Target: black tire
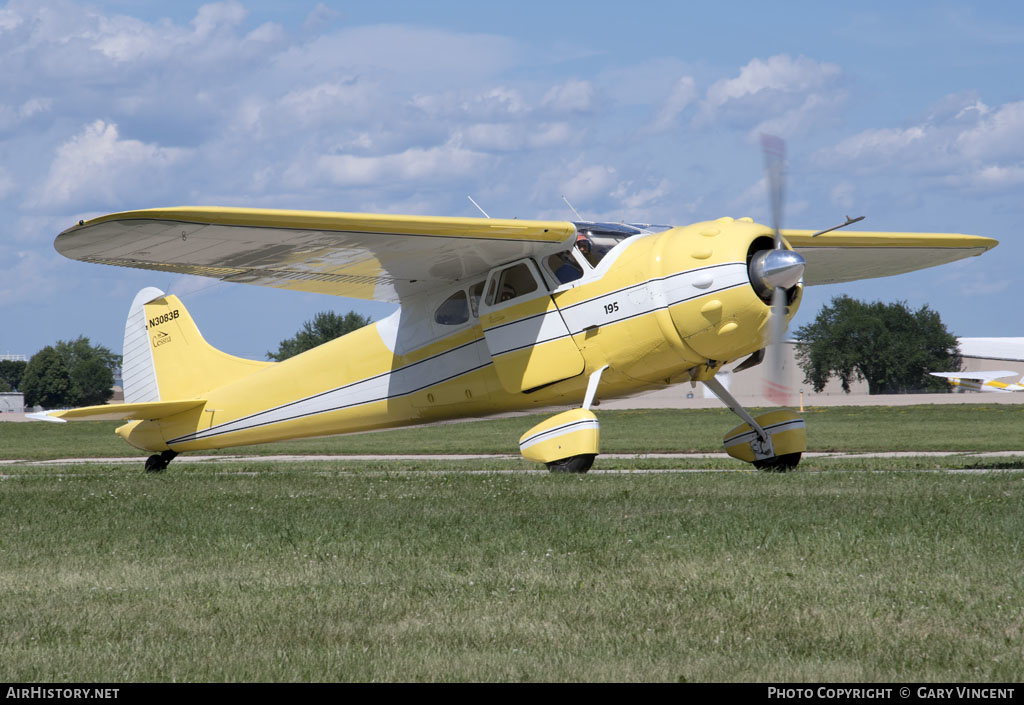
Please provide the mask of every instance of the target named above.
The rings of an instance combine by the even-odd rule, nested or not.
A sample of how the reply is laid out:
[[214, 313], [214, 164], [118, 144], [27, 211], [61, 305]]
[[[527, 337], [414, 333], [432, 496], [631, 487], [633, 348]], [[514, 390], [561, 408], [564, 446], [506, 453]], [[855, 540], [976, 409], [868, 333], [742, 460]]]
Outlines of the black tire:
[[591, 467], [596, 457], [596, 454], [581, 454], [545, 464], [551, 473], [569, 473], [582, 474], [587, 472]]
[[159, 454], [155, 454], [148, 457], [145, 463], [145, 471], [148, 473], [158, 473], [164, 471], [168, 466], [171, 461], [178, 453], [174, 451], [168, 450]]
[[785, 472], [793, 469], [799, 464], [802, 454], [798, 452], [756, 461], [753, 463], [756, 469], [772, 472]]

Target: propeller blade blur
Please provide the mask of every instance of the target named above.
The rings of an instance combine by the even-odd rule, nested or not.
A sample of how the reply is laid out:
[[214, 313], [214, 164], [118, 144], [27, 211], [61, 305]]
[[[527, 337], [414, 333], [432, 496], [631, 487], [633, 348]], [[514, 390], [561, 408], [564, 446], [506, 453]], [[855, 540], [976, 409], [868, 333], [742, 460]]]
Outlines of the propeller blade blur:
[[784, 339], [786, 331], [786, 291], [781, 287], [777, 287], [773, 290], [771, 316], [769, 321], [770, 331], [770, 340], [766, 347], [763, 386], [763, 395], [777, 406], [791, 406], [795, 391], [790, 386], [786, 374], [784, 362]]
[[775, 239], [775, 249], [780, 249], [782, 245], [780, 233], [783, 213], [784, 193], [785, 142], [777, 136], [762, 134], [761, 141], [765, 165], [766, 179], [769, 191], [772, 221]]
[[768, 187], [774, 236], [774, 250], [761, 259], [759, 265], [763, 282], [772, 288], [772, 296], [769, 337], [765, 358], [765, 375], [763, 379], [764, 396], [777, 406], [790, 406], [793, 393], [785, 378], [783, 354], [783, 344], [787, 323], [787, 289], [795, 285], [803, 275], [805, 262], [803, 257], [784, 248], [781, 233], [784, 199], [785, 142], [777, 136], [761, 134], [761, 142], [765, 165], [765, 176]]

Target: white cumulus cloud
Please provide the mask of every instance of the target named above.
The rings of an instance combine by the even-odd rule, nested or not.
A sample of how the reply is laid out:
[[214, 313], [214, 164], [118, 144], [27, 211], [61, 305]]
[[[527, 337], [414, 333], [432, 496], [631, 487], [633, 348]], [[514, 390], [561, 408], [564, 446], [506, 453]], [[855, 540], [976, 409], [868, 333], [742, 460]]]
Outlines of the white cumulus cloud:
[[690, 76], [683, 76], [674, 85], [668, 97], [656, 115], [650, 127], [651, 131], [660, 132], [676, 127], [679, 115], [697, 99], [698, 93], [695, 80]]
[[993, 108], [970, 96], [946, 96], [920, 123], [902, 127], [886, 127], [863, 130], [840, 141], [832, 147], [820, 150], [814, 156], [815, 164], [828, 169], [852, 169], [862, 174], [901, 173], [929, 177], [936, 186], [969, 190], [977, 193], [1006, 191], [1024, 184], [1024, 102], [1012, 102]]
[[471, 148], [486, 151], [509, 152], [525, 149], [539, 149], [552, 147], [568, 143], [575, 140], [581, 133], [569, 124], [565, 122], [543, 123], [534, 123], [525, 121], [517, 123], [480, 123], [469, 125], [459, 133], [464, 144]]
[[793, 58], [784, 53], [764, 59], [755, 58], [742, 67], [736, 77], [716, 81], [708, 89], [693, 124], [699, 127], [722, 121], [728, 124], [750, 128], [749, 136], [772, 131], [783, 136], [798, 134], [832, 121], [846, 99], [846, 91], [841, 87], [842, 70], [838, 65], [801, 56]]
[[333, 184], [343, 186], [383, 186], [396, 181], [451, 181], [461, 179], [483, 167], [488, 161], [488, 156], [453, 144], [446, 144], [428, 148], [410, 148], [400, 153], [377, 156], [360, 156], [348, 154], [322, 156], [316, 161], [319, 172]]
[[164, 147], [119, 137], [117, 125], [97, 120], [57, 148], [55, 157], [35, 205], [50, 207], [78, 207], [83, 203], [92, 208], [99, 206], [115, 207], [124, 203], [140, 189], [157, 188], [169, 168], [187, 158], [188, 150]]
[[561, 192], [571, 201], [584, 202], [607, 195], [616, 187], [616, 170], [612, 167], [604, 165], [594, 165], [577, 169], [573, 175], [561, 183]]
[[962, 132], [956, 137], [955, 146], [965, 157], [973, 159], [1005, 159], [1009, 157], [1024, 158], [1024, 101], [1007, 103], [995, 110], [978, 111], [980, 118], [976, 125]]
[[584, 80], [570, 80], [550, 88], [543, 97], [541, 103], [543, 107], [559, 112], [585, 112], [591, 109], [595, 96], [595, 91], [591, 82]]

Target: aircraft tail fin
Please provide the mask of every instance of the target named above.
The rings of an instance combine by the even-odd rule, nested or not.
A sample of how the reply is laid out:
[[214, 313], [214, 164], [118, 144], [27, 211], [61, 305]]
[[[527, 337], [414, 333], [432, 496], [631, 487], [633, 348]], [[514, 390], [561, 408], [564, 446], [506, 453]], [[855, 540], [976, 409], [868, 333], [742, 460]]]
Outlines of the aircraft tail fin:
[[125, 404], [139, 404], [169, 400], [185, 400], [199, 398], [209, 391], [254, 373], [275, 363], [250, 360], [233, 356], [218, 350], [205, 341], [186, 308], [176, 296], [168, 295], [153, 286], [140, 291], [133, 300], [126, 323], [122, 365]]

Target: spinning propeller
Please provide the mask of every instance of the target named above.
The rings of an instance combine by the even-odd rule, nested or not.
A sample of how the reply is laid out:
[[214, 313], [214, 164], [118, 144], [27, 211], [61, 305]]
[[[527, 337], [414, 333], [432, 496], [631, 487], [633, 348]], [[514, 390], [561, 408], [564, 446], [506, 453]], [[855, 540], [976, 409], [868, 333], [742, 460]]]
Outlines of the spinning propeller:
[[772, 225], [774, 233], [774, 249], [759, 251], [752, 257], [749, 268], [751, 282], [765, 294], [771, 291], [771, 312], [769, 320], [769, 334], [765, 352], [766, 367], [763, 385], [764, 395], [779, 406], [790, 406], [793, 392], [786, 382], [783, 367], [783, 352], [782, 345], [787, 325], [786, 319], [788, 290], [797, 284], [803, 276], [806, 261], [800, 254], [785, 248], [780, 233], [784, 196], [785, 143], [780, 138], [763, 134], [761, 140], [764, 157], [766, 177], [771, 205]]

